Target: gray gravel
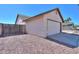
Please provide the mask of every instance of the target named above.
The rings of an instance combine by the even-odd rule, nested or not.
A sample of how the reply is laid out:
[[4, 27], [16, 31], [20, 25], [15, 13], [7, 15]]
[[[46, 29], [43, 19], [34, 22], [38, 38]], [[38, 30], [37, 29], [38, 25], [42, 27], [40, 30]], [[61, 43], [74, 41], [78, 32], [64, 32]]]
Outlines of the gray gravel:
[[6, 54], [4, 53], [9, 54], [50, 54], [54, 53], [58, 54], [63, 53], [77, 53], [75, 54], [79, 53], [79, 48], [70, 48], [60, 44], [56, 43], [52, 41], [50, 41], [46, 39], [31, 35], [27, 34], [28, 35], [22, 35], [12, 36], [1, 38], [0, 39], [0, 53]]

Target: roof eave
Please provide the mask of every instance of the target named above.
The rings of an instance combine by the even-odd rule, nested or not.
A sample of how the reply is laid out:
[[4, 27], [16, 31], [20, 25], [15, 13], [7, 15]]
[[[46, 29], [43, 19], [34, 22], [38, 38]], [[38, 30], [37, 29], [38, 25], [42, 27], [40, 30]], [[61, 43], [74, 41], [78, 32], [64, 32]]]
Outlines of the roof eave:
[[52, 11], [57, 10], [59, 14], [61, 19], [62, 19], [62, 22], [64, 22], [64, 20], [60, 12], [59, 8], [55, 8], [55, 9], [50, 10], [46, 12], [36, 15], [27, 19], [23, 20], [24, 22], [28, 21], [28, 20], [38, 16], [46, 14]]

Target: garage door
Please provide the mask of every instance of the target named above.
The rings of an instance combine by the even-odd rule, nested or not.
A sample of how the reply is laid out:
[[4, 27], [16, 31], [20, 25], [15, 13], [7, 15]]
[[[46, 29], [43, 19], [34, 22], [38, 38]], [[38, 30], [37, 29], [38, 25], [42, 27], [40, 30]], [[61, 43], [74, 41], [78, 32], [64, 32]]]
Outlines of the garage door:
[[60, 23], [58, 22], [53, 21], [49, 20], [48, 21], [48, 27], [47, 25], [48, 31], [48, 35], [52, 35], [55, 34], [60, 33]]

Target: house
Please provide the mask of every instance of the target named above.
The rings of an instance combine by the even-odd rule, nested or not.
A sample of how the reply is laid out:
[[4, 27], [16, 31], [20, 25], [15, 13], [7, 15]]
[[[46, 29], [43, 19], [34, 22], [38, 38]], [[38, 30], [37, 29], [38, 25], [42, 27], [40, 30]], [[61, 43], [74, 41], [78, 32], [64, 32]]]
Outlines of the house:
[[79, 35], [79, 25], [76, 25], [72, 22], [70, 16], [66, 21], [65, 19], [63, 23], [62, 24], [62, 32], [70, 33], [77, 34], [78, 33]]
[[76, 29], [79, 30], [79, 25], [78, 26], [77, 24]]
[[63, 26], [63, 30], [73, 30], [74, 28], [74, 23], [72, 22], [70, 17], [65, 20], [64, 21], [62, 24]]
[[22, 21], [24, 20], [28, 18], [29, 18], [29, 16], [21, 15], [22, 14], [17, 14], [17, 15], [16, 19], [15, 24], [20, 25], [25, 25], [26, 23]]
[[62, 26], [63, 18], [61, 14], [59, 9], [57, 8], [52, 10], [51, 10], [37, 15], [26, 19], [24, 21], [26, 24], [26, 29], [27, 33], [28, 33], [42, 37], [47, 37], [47, 36], [59, 33], [62, 31]]
[[62, 32], [70, 33], [74, 33], [74, 23], [72, 22], [70, 16], [66, 21], [65, 19], [63, 23], [62, 24]]
[[78, 35], [79, 33], [79, 25], [75, 25], [75, 31]]
[[73, 30], [74, 26], [73, 28], [73, 23], [69, 22], [67, 23], [65, 22], [61, 25], [63, 25], [63, 30]]
[[74, 24], [71, 22], [65, 22], [65, 20], [62, 24], [62, 31], [64, 32], [73, 33], [74, 31]]

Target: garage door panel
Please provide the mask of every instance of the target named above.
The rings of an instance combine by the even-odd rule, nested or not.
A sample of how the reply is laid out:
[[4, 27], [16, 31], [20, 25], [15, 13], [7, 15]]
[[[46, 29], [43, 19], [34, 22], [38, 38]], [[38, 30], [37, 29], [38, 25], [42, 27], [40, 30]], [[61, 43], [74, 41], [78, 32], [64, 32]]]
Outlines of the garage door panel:
[[60, 32], [60, 23], [58, 22], [53, 21], [49, 20], [48, 21], [48, 35], [51, 35], [56, 34]]

